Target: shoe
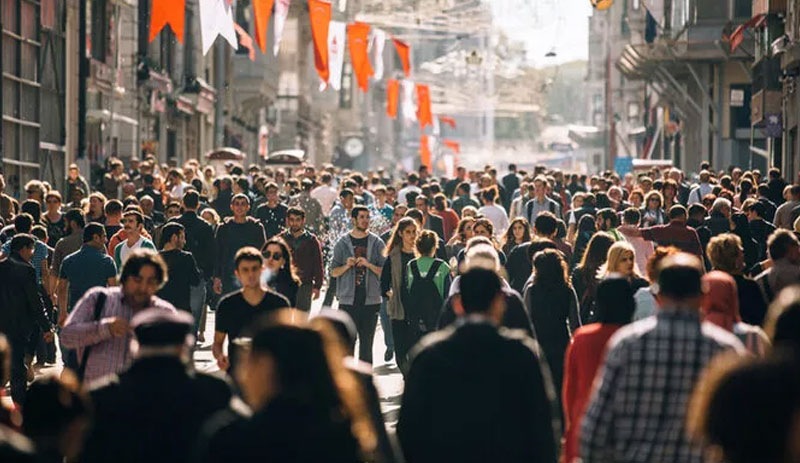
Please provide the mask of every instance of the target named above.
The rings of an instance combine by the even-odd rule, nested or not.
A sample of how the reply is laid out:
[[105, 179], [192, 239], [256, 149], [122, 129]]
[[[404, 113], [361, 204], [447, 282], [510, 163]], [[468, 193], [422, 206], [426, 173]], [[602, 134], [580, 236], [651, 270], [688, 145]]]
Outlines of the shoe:
[[394, 356], [394, 354], [393, 349], [391, 349], [387, 348], [385, 352], [384, 358], [385, 362], [388, 362], [392, 360]]

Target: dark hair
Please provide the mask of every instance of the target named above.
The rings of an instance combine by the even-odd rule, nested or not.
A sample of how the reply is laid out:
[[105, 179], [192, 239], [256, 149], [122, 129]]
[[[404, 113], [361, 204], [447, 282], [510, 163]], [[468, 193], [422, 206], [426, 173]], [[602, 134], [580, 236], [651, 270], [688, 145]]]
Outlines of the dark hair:
[[619, 226], [619, 218], [614, 210], [610, 208], [602, 208], [597, 213], [597, 218], [601, 219], [603, 226], [605, 226], [607, 220], [611, 222], [610, 228], [615, 228]]
[[355, 195], [353, 190], [352, 190], [348, 188], [343, 188], [339, 194], [340, 199], [341, 198], [352, 197]]
[[135, 217], [138, 225], [143, 225], [144, 223], [144, 217], [142, 213], [137, 210], [127, 210], [123, 215], [123, 217], [128, 217], [132, 216]]
[[689, 206], [688, 211], [689, 217], [693, 217], [701, 214], [704, 218], [707, 214], [707, 210], [705, 206], [701, 203], [694, 203]]
[[238, 177], [236, 181], [237, 186], [241, 189], [245, 191], [249, 190], [249, 184], [247, 178], [242, 177]]
[[768, 239], [767, 244], [769, 255], [772, 260], [779, 260], [785, 257], [788, 253], [792, 246], [798, 245], [798, 239], [791, 231], [780, 229], [772, 233]]
[[105, 228], [102, 224], [95, 222], [91, 222], [85, 226], [83, 232], [83, 243], [87, 243], [93, 240], [95, 235], [105, 235]]
[[146, 266], [150, 266], [154, 268], [160, 288], [167, 282], [168, 276], [168, 270], [166, 264], [161, 256], [155, 252], [149, 249], [140, 249], [132, 250], [123, 264], [119, 281], [123, 285], [130, 277], [138, 276], [142, 268]]
[[[89, 420], [90, 408], [90, 401], [86, 393], [81, 390], [79, 381], [73, 374], [65, 371], [60, 377], [52, 375], [40, 378], [33, 382], [27, 392], [22, 409], [23, 421], [23, 430], [26, 435], [39, 444], [45, 443], [63, 435], [76, 420]], [[48, 449], [44, 448], [39, 450], [45, 451]]]
[[287, 277], [298, 284], [302, 283], [301, 282], [297, 275], [296, 269], [293, 262], [291, 250], [285, 241], [281, 238], [277, 237], [273, 237], [266, 242], [263, 249], [266, 251], [267, 247], [271, 245], [280, 247], [284, 260], [284, 264], [279, 271], [279, 275], [275, 276], [285, 278]]
[[353, 219], [357, 218], [360, 212], [367, 212], [369, 215], [369, 210], [366, 206], [360, 205], [355, 205], [351, 211], [351, 216]]
[[585, 277], [594, 279], [600, 267], [606, 262], [608, 251], [615, 242], [614, 238], [610, 234], [603, 232], [598, 232], [592, 236], [587, 245], [585, 251], [577, 268], [586, 273]]
[[630, 207], [625, 209], [623, 213], [623, 221], [625, 224], [638, 225], [641, 221], [641, 215], [640, 210], [634, 207]]
[[36, 200], [29, 199], [24, 201], [23, 201], [20, 207], [20, 212], [30, 214], [35, 222], [41, 221], [41, 204]]
[[155, 179], [153, 175], [151, 174], [146, 174], [142, 177], [143, 181], [143, 184], [146, 185], [151, 185], [153, 184]]
[[418, 194], [414, 200], [415, 205], [418, 200], [422, 200], [426, 206], [430, 206], [430, 201], [428, 197], [423, 194]]
[[422, 230], [419, 235], [416, 241], [416, 249], [420, 256], [429, 256], [437, 251], [438, 243], [438, 235], [434, 232], [430, 230]]
[[537, 216], [534, 221], [534, 227], [535, 231], [539, 233], [547, 236], [551, 236], [557, 232], [558, 226], [558, 221], [555, 215], [548, 211], [544, 211]]
[[384, 255], [389, 256], [394, 248], [402, 246], [402, 239], [401, 235], [405, 229], [411, 226], [417, 226], [416, 221], [412, 218], [407, 216], [400, 219], [395, 226], [388, 241], [384, 249]]
[[190, 190], [184, 193], [182, 200], [183, 200], [183, 204], [187, 209], [191, 209], [193, 210], [199, 208], [199, 203], [200, 197], [197, 191]]
[[406, 212], [404, 216], [405, 217], [409, 217], [420, 222], [423, 222], [424, 218], [424, 217], [423, 213], [419, 210], [415, 208], [409, 208]]
[[765, 329], [770, 338], [772, 345], [776, 348], [785, 347], [796, 351], [800, 356], [800, 285], [796, 285], [785, 288], [781, 291], [770, 306], [764, 323]]
[[460, 284], [460, 293], [462, 305], [466, 313], [485, 313], [490, 309], [493, 301], [502, 291], [502, 283], [499, 275], [492, 270], [476, 267], [468, 270], [461, 275]]
[[300, 217], [304, 219], [305, 219], [306, 215], [305, 211], [302, 209], [298, 207], [289, 207], [287, 211], [287, 217], [289, 216], [293, 216]]
[[46, 243], [48, 236], [48, 232], [46, 227], [42, 225], [34, 225], [31, 230], [31, 234], [41, 241]]
[[232, 204], [238, 199], [244, 199], [249, 206], [250, 204], [250, 198], [246, 195], [242, 193], [238, 193], [238, 194], [233, 195], [231, 199], [231, 204]]
[[684, 253], [679, 253], [665, 257], [658, 266], [658, 294], [664, 296], [678, 300], [684, 300], [699, 296], [703, 294], [701, 281], [703, 273], [703, 269], [697, 257]]
[[489, 202], [493, 203], [498, 195], [497, 188], [493, 187], [489, 187], [482, 190], [480, 194], [482, 199]]
[[15, 233], [29, 233], [33, 225], [34, 220], [31, 214], [23, 212], [19, 214], [14, 217], [14, 225]]
[[636, 303], [634, 297], [634, 291], [627, 278], [609, 277], [600, 281], [597, 286], [596, 295], [596, 312], [597, 322], [602, 323], [624, 325], [631, 322], [636, 307]]
[[10, 253], [19, 253], [23, 249], [31, 247], [35, 245], [36, 240], [34, 236], [30, 234], [26, 233], [17, 233], [11, 238], [10, 243]]
[[65, 222], [73, 222], [77, 224], [80, 228], [84, 228], [86, 224], [85, 219], [81, 210], [77, 209], [70, 209], [64, 214]]
[[171, 241], [172, 237], [177, 235], [185, 231], [185, 227], [181, 224], [177, 222], [169, 222], [162, 227], [161, 240], [160, 247], [163, 248], [167, 243]]
[[465, 192], [468, 194], [472, 193], [471, 192], [471, 186], [469, 182], [462, 182], [458, 184], [456, 191], [461, 191]]
[[251, 246], [247, 246], [240, 249], [236, 253], [234, 259], [234, 268], [238, 269], [239, 265], [242, 261], [257, 262], [261, 265], [265, 264], [264, 263], [264, 258], [261, 252], [256, 248]]
[[688, 210], [682, 205], [678, 204], [670, 207], [668, 211], [668, 216], [670, 220], [685, 218], [688, 216]]
[[561, 252], [555, 249], [545, 249], [535, 253], [532, 259], [534, 272], [534, 283], [538, 285], [545, 285], [544, 287], [549, 289], [558, 288], [562, 288], [569, 285], [568, 267]]
[[106, 215], [121, 213], [123, 209], [123, 205], [122, 202], [116, 199], [111, 199], [105, 203], [104, 207], [104, 211]]

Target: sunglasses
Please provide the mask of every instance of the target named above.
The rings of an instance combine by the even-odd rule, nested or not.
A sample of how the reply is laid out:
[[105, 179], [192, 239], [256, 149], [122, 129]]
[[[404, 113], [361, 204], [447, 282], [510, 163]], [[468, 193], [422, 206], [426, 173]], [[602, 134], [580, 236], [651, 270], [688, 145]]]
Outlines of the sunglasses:
[[39, 190], [30, 189], [25, 191], [27, 192], [25, 193], [31, 194], [35, 194], [39, 192]]
[[279, 252], [274, 252], [276, 253], [267, 253], [265, 254], [265, 258], [270, 260], [277, 261], [283, 259], [283, 254]]

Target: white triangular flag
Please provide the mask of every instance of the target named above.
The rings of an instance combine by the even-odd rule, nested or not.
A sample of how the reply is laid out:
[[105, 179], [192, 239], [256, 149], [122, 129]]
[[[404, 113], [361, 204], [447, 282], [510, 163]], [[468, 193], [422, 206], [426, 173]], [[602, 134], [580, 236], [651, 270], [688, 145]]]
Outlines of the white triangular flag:
[[274, 6], [274, 55], [277, 56], [279, 52], [280, 45], [286, 21], [289, 12], [290, 0], [276, 0]]
[[383, 55], [385, 43], [387, 38], [386, 32], [381, 29], [376, 28], [372, 28], [372, 46], [371, 50], [372, 60], [374, 64], [374, 75], [372, 76], [375, 81], [379, 81], [383, 78], [384, 70], [384, 59]]
[[238, 43], [234, 23], [232, 8], [226, 0], [199, 0], [199, 4], [201, 27], [201, 37], [203, 54], [206, 55], [219, 34], [234, 48], [238, 48]]
[[346, 46], [346, 23], [338, 21], [331, 21], [329, 25], [328, 38], [328, 49], [329, 83], [330, 87], [337, 91], [341, 90], [341, 82]]
[[414, 82], [406, 80], [403, 80], [401, 84], [403, 92], [403, 96], [401, 105], [403, 116], [406, 121], [413, 122], [417, 121], [417, 112], [416, 105], [414, 102], [414, 97], [416, 93], [416, 86]]

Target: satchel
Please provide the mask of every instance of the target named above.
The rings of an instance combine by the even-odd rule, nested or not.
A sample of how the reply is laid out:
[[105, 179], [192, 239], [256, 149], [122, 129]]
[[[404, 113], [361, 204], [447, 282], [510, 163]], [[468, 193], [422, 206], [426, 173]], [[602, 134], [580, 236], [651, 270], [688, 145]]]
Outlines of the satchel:
[[[91, 345], [84, 348], [82, 356], [77, 372], [78, 379], [83, 383], [85, 372], [92, 346]], [[107, 296], [105, 292], [101, 291], [98, 295], [95, 304], [93, 318], [94, 322], [99, 322], [106, 300]]]

